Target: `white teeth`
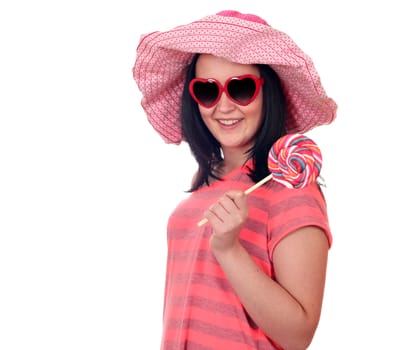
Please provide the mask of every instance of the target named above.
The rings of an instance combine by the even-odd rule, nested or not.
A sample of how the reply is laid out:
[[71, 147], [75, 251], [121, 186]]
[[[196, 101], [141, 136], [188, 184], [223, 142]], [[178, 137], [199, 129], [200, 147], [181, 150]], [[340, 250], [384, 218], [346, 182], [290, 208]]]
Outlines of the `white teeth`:
[[238, 123], [238, 120], [218, 120], [221, 124], [230, 126], [231, 125]]

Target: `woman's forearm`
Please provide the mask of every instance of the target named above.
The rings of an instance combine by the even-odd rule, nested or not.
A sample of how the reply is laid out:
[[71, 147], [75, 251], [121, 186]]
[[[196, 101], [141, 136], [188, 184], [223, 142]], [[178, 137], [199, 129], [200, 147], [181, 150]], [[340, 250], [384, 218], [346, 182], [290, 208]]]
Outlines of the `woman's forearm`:
[[310, 343], [312, 338], [317, 324], [317, 320], [311, 321], [303, 307], [292, 295], [279, 284], [264, 273], [251, 257], [241, 244], [238, 241], [235, 246], [228, 250], [217, 250], [213, 244], [213, 251], [216, 258], [246, 310], [252, 319], [263, 331], [270, 339], [287, 349], [306, 349]]

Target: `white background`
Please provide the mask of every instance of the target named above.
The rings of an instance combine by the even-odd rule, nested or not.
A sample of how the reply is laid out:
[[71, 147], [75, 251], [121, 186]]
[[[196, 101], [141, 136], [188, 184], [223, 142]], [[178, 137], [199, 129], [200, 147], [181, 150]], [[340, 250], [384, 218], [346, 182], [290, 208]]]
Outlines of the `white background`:
[[187, 148], [165, 144], [148, 123], [140, 105], [140, 94], [131, 75], [139, 34], [170, 28], [228, 8], [258, 14], [276, 28], [285, 31], [312, 57], [327, 92], [339, 105], [337, 121], [310, 133], [323, 151], [323, 174], [327, 182], [326, 193], [334, 239], [330, 259], [322, 319], [310, 349], [419, 349], [417, 338], [418, 294], [417, 214], [418, 210], [416, 125], [418, 121], [418, 94], [417, 11], [413, 9], [414, 1], [207, 1], [133, 1], [125, 0], [21, 1], [3, 1], [0, 6], [0, 349], [159, 349], [166, 252], [165, 233], [166, 219], [187, 188], [195, 166]]

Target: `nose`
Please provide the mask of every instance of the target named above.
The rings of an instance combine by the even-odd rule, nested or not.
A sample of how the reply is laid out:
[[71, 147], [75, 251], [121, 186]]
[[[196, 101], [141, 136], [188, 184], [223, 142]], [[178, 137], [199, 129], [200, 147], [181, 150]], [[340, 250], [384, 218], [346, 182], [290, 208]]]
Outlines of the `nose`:
[[223, 113], [227, 113], [235, 109], [236, 108], [236, 104], [229, 98], [225, 92], [226, 91], [223, 91], [219, 100], [216, 106], [216, 107], [219, 111]]

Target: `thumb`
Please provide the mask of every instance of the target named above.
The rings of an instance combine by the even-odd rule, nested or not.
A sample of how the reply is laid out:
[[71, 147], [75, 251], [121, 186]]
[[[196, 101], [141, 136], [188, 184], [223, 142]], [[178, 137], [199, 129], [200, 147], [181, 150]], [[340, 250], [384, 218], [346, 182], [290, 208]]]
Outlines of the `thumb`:
[[244, 191], [236, 190], [232, 190], [225, 193], [225, 195], [233, 201], [237, 207], [241, 208], [247, 204], [247, 197]]

